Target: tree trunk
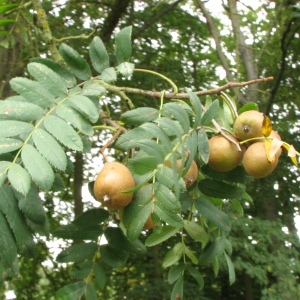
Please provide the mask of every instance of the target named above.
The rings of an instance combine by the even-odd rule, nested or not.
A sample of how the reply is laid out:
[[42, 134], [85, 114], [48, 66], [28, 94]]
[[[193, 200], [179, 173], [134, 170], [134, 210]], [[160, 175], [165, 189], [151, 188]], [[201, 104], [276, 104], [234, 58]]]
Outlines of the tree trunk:
[[74, 210], [75, 218], [81, 214], [82, 214], [83, 210], [82, 194], [83, 178], [83, 157], [82, 153], [78, 152], [77, 151], [75, 156], [74, 173]]
[[253, 295], [252, 282], [250, 276], [246, 273], [243, 274], [244, 284], [244, 290], [245, 300], [254, 300]]

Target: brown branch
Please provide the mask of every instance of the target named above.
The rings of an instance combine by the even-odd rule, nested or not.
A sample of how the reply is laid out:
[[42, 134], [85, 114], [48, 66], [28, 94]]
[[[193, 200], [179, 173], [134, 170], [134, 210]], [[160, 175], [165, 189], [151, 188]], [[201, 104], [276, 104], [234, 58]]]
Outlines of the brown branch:
[[[110, 85], [101, 81], [100, 85], [103, 85], [106, 89], [110, 91], [115, 92], [115, 90], [120, 90], [126, 93], [132, 94], [136, 94], [153, 98], [161, 98], [163, 93], [165, 99], [189, 99], [189, 95], [186, 93], [173, 93], [163, 92], [144, 90], [139, 89], [135, 88], [123, 87], [118, 87]], [[218, 94], [222, 91], [232, 88], [239, 88], [254, 84], [260, 83], [268, 81], [273, 80], [273, 77], [269, 77], [265, 78], [261, 78], [248, 81], [244, 82], [229, 82], [222, 86], [208, 90], [194, 92], [196, 95], [201, 96], [207, 95]]]

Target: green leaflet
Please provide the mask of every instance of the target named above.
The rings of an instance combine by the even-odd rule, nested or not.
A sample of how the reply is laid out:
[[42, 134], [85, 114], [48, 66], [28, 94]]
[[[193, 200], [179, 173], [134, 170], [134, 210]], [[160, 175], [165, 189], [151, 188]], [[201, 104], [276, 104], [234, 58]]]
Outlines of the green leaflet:
[[202, 276], [198, 270], [194, 267], [190, 265], [187, 265], [187, 270], [194, 279], [195, 279], [199, 286], [199, 289], [202, 290], [204, 286], [204, 280]]
[[204, 129], [200, 129], [199, 131], [198, 129], [198, 140], [197, 138], [198, 151], [199, 153], [201, 158], [205, 164], [207, 164], [209, 159], [209, 143], [207, 135]]
[[83, 133], [89, 136], [93, 135], [94, 131], [89, 121], [84, 118], [81, 113], [80, 113], [76, 110], [70, 106], [65, 104], [62, 104], [56, 108], [56, 114], [64, 120], [68, 122], [74, 127], [81, 131]]
[[191, 104], [192, 104], [193, 111], [195, 115], [195, 118], [193, 124], [193, 128], [197, 128], [201, 123], [201, 119], [203, 111], [202, 105], [198, 96], [194, 93], [190, 91], [188, 91], [189, 96]]
[[240, 186], [233, 185], [225, 182], [213, 179], [207, 179], [209, 178], [199, 181], [198, 186], [200, 191], [207, 196], [212, 197], [223, 199], [226, 199], [241, 198], [245, 191], [245, 188]]
[[19, 4], [4, 4], [6, 5], [1, 5], [0, 8], [0, 14], [4, 14], [4, 13], [9, 11], [19, 6]]
[[58, 255], [56, 260], [61, 263], [66, 262], [78, 262], [83, 260], [88, 259], [95, 255], [95, 254], [98, 249], [98, 245], [95, 243], [91, 242], [89, 243], [84, 243], [71, 245], [71, 246], [61, 251]]
[[174, 195], [172, 191], [164, 185], [157, 182], [154, 185], [154, 193], [155, 197], [157, 200], [156, 205], [158, 205], [166, 210], [171, 211], [173, 212], [181, 210], [181, 206], [178, 198]]
[[7, 185], [3, 185], [0, 189], [0, 210], [4, 213], [9, 224], [14, 234], [18, 248], [23, 254], [23, 255], [31, 257], [35, 255], [35, 245], [30, 231], [20, 210], [18, 206], [17, 200], [14, 195], [13, 191], [11, 187]]
[[147, 123], [143, 123], [139, 128], [141, 128], [145, 130], [151, 137], [156, 138], [160, 141], [162, 146], [165, 150], [163, 150], [167, 153], [168, 153], [172, 152], [172, 148], [173, 148], [172, 144], [169, 138], [166, 134], [157, 124], [149, 122], [145, 122]]
[[104, 262], [113, 268], [123, 268], [129, 256], [128, 252], [126, 252], [121, 249], [117, 249], [107, 244], [108, 245], [102, 245], [100, 248], [100, 250], [101, 256]]
[[90, 300], [98, 300], [98, 298], [96, 290], [94, 286], [90, 283], [88, 283], [86, 287], [85, 295], [85, 299]]
[[141, 108], [134, 109], [126, 112], [122, 114], [121, 119], [121, 121], [125, 122], [126, 124], [133, 125], [138, 125], [155, 120], [158, 116], [159, 112], [157, 109], [149, 107], [139, 107]]
[[119, 74], [121, 74], [126, 77], [127, 77], [133, 74], [135, 65], [131, 63], [127, 62], [124, 62], [122, 63], [115, 68], [121, 73]]
[[31, 186], [28, 192], [25, 196], [22, 194], [17, 192], [13, 192], [18, 200], [18, 205], [21, 211], [22, 211], [26, 218], [37, 224], [39, 224], [43, 225], [46, 223], [47, 219], [46, 212], [45, 214], [43, 203], [39, 195], [39, 191], [33, 186]]
[[103, 222], [109, 217], [109, 213], [107, 210], [100, 208], [93, 208], [95, 209], [90, 209], [84, 212], [75, 219], [72, 223], [78, 226], [89, 226], [101, 224]]
[[109, 56], [105, 47], [105, 46], [102, 41], [99, 37], [94, 37], [89, 47], [89, 53], [92, 65], [95, 70], [100, 74], [101, 74], [104, 69], [108, 68], [110, 64], [109, 60]]
[[63, 239], [82, 240], [97, 240], [98, 237], [103, 233], [102, 228], [102, 226], [98, 225], [94, 225], [78, 226], [73, 223], [65, 225], [62, 225], [55, 230], [52, 234], [56, 237], [63, 238]]
[[44, 130], [39, 128], [38, 128], [32, 133], [32, 138], [38, 150], [43, 156], [51, 165], [59, 170], [64, 171], [65, 171], [67, 164], [67, 160], [66, 155], [63, 149], [59, 144], [54, 138], [52, 138], [54, 137]]
[[222, 211], [220, 210], [214, 205], [210, 202], [204, 198], [197, 198], [194, 203], [197, 210], [198, 210], [199, 214], [201, 214], [207, 218], [217, 226], [221, 229], [227, 232], [229, 232], [231, 228], [231, 222], [229, 216]]
[[135, 252], [133, 253], [141, 254], [145, 254], [147, 250], [143, 243], [141, 241], [137, 240], [133, 242], [129, 241], [128, 239], [123, 232], [119, 227], [107, 227], [104, 233], [109, 245], [116, 249], [121, 249], [130, 253]]
[[22, 134], [30, 132], [33, 128], [34, 128], [32, 124], [20, 121], [10, 120], [0, 120], [0, 137], [11, 137], [18, 136]]
[[162, 268], [166, 268], [175, 264], [179, 261], [182, 256], [184, 252], [184, 244], [180, 242], [181, 243], [177, 243], [173, 248], [168, 251], [163, 260], [162, 266], [164, 267]]
[[232, 285], [235, 281], [236, 278], [235, 273], [234, 267], [232, 262], [229, 256], [224, 252], [224, 255], [227, 263], [229, 275], [229, 284]]
[[176, 185], [179, 185], [179, 189], [182, 191], [186, 189], [185, 184], [182, 178], [177, 174], [177, 170], [175, 170], [164, 165], [162, 165], [157, 171], [155, 175], [158, 181], [158, 182], [162, 184], [170, 189], [174, 189]]
[[164, 208], [165, 207], [158, 202], [154, 202], [155, 206], [154, 210], [158, 217], [165, 222], [172, 226], [177, 228], [181, 228], [183, 225], [183, 221], [180, 215], [177, 214]]
[[161, 243], [168, 239], [174, 235], [179, 231], [179, 228], [175, 228], [169, 225], [167, 225], [162, 227], [161, 231], [155, 231], [146, 239], [145, 244], [148, 247], [150, 247]]
[[71, 88], [76, 85], [76, 79], [73, 74], [70, 73], [66, 68], [52, 60], [45, 58], [34, 58], [30, 59], [30, 62], [34, 62], [42, 64], [48, 67], [49, 68], [62, 78], [67, 85], [68, 88]]
[[55, 297], [56, 299], [63, 300], [77, 300], [81, 298], [85, 292], [86, 288], [87, 285], [85, 281], [77, 281], [79, 282], [72, 283], [65, 286], [61, 288], [56, 292]]
[[67, 103], [71, 103], [74, 108], [75, 108], [86, 115], [89, 120], [93, 123], [94, 123], [98, 120], [99, 116], [99, 112], [97, 108], [94, 104], [88, 97], [81, 95], [73, 95], [75, 96], [70, 96]]
[[201, 125], [208, 125], [218, 114], [219, 105], [219, 101], [217, 100], [215, 100], [208, 108], [204, 113], [201, 120]]
[[184, 228], [191, 238], [192, 238], [197, 241], [201, 242], [205, 245], [209, 240], [209, 236], [205, 229], [197, 223], [190, 221], [185, 220], [184, 223]]
[[154, 120], [154, 122], [158, 124], [165, 133], [169, 136], [176, 136], [180, 138], [184, 133], [184, 131], [179, 122], [175, 120], [171, 120], [171, 119], [165, 117], [161, 117]]
[[104, 81], [109, 83], [114, 82], [117, 80], [117, 74], [114, 68], [113, 67], [109, 67], [104, 70], [103, 71], [99, 77], [99, 79], [103, 80]]
[[107, 91], [106, 90], [103, 86], [97, 83], [88, 81], [84, 84], [82, 91], [82, 95], [87, 96], [96, 96], [98, 97], [106, 94]]
[[184, 263], [179, 263], [179, 264], [170, 268], [168, 274], [168, 281], [171, 285], [172, 284], [180, 278], [183, 274], [185, 270], [186, 266]]
[[91, 75], [92, 75], [91, 70], [87, 62], [82, 58], [78, 52], [69, 46], [64, 43], [62, 43], [59, 48], [59, 51], [64, 60], [74, 75], [78, 78], [82, 80], [86, 80], [90, 79]]
[[131, 38], [132, 30], [132, 26], [129, 26], [124, 28], [115, 35], [115, 53], [118, 64], [120, 64], [124, 62], [129, 61], [131, 55], [132, 47]]
[[0, 161], [0, 188], [1, 186], [4, 182], [7, 176], [7, 172], [8, 168], [11, 164], [11, 162], [9, 161]]
[[7, 175], [10, 182], [14, 189], [24, 195], [26, 195], [28, 192], [30, 188], [31, 184], [31, 179], [29, 173], [21, 166], [17, 164], [13, 164], [9, 169]]
[[82, 261], [84, 262], [75, 263], [73, 266], [73, 268], [70, 273], [73, 278], [81, 279], [85, 279], [91, 272], [93, 268], [93, 261]]
[[152, 136], [151, 133], [140, 127], [138, 127], [129, 131], [124, 134], [116, 141], [115, 146], [123, 150], [127, 150], [133, 148], [135, 148], [136, 142], [139, 141], [143, 136], [143, 139], [149, 138], [149, 140]]
[[106, 277], [105, 270], [101, 262], [99, 261], [98, 260], [94, 266], [95, 282], [98, 287], [102, 290], [105, 286], [107, 278], [106, 280]]
[[50, 133], [59, 141], [64, 145], [73, 150], [80, 151], [84, 150], [83, 149], [83, 144], [81, 139], [74, 129], [63, 120], [57, 117], [52, 115], [48, 115], [44, 120], [44, 125], [47, 131]]
[[258, 105], [256, 104], [258, 103], [253, 102], [249, 102], [247, 103], [241, 107], [238, 111], [238, 115], [239, 115], [243, 112], [250, 110], [254, 110], [258, 111], [259, 109]]
[[53, 171], [51, 167], [44, 157], [31, 145], [28, 144], [23, 147], [21, 154], [22, 160], [26, 169], [29, 173], [33, 180], [41, 189], [45, 190], [49, 190], [52, 186], [54, 179], [54, 175]]
[[29, 121], [36, 120], [42, 117], [44, 112], [44, 110], [39, 106], [35, 104], [27, 102], [23, 102], [12, 100], [9, 98], [4, 101], [0, 101], [0, 119], [6, 119], [24, 121]]
[[183, 129], [184, 133], [186, 133], [189, 131], [190, 127], [190, 122], [188, 113], [182, 108], [182, 104], [180, 103], [174, 103], [170, 102], [163, 105], [162, 110], [162, 116], [177, 120], [180, 124]]
[[15, 77], [17, 78], [13, 78], [10, 82], [12, 89], [22, 96], [29, 102], [37, 105], [43, 108], [46, 108], [51, 106], [52, 105], [51, 101], [55, 98], [53, 94], [52, 94], [42, 85], [39, 82], [33, 81], [29, 79], [20, 77]]
[[53, 95], [58, 96], [65, 96], [67, 95], [68, 87], [67, 82], [55, 72], [54, 71], [43, 64], [35, 62], [30, 62], [27, 66], [29, 73], [45, 88]]
[[8, 269], [13, 267], [14, 262], [17, 256], [17, 246], [16, 246], [14, 237], [5, 217], [1, 211], [0, 212], [0, 254], [1, 262], [4, 266], [4, 267]]
[[23, 145], [22, 141], [16, 139], [10, 138], [0, 138], [0, 154], [7, 153], [18, 149]]
[[183, 288], [184, 280], [182, 275], [176, 282], [173, 287], [171, 294], [170, 299], [174, 299], [178, 298], [179, 299], [183, 299]]

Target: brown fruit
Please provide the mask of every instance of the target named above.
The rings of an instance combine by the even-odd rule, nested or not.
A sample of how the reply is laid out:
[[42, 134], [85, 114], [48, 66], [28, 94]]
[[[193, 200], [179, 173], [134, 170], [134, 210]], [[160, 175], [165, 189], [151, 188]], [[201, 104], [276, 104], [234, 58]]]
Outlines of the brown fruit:
[[242, 141], [258, 137], [263, 137], [262, 129], [263, 125], [264, 116], [261, 112], [253, 110], [249, 110], [242, 113], [236, 118], [234, 125], [234, 132], [238, 139]]
[[[197, 179], [199, 170], [198, 171], [198, 167], [195, 161], [193, 160], [191, 165], [187, 172], [183, 175], [183, 179], [185, 183], [187, 188], [191, 186]], [[179, 158], [176, 162], [177, 173], [178, 172], [180, 172], [182, 167], [182, 160], [180, 159]], [[164, 162], [165, 165], [171, 168], [172, 166], [172, 165], [171, 161], [168, 160]]]
[[155, 227], [156, 227], [156, 223], [153, 222], [151, 214], [150, 214], [145, 224], [144, 225], [143, 230], [146, 230], [151, 229]]
[[94, 192], [95, 198], [99, 201], [105, 206], [110, 209], [118, 209], [122, 208], [126, 206], [132, 201], [133, 193], [126, 194], [121, 193], [134, 187], [135, 183], [133, 178], [128, 168], [122, 164], [117, 162], [107, 162], [104, 166], [98, 175], [95, 181], [94, 186]]
[[[221, 172], [226, 172], [231, 170], [238, 166], [242, 160], [245, 146], [241, 145], [242, 151], [239, 151], [236, 145], [223, 136], [221, 135], [212, 137], [209, 141], [209, 159], [208, 163], [212, 169]], [[233, 140], [238, 141], [234, 137], [230, 136]]]
[[270, 174], [276, 167], [278, 163], [278, 157], [276, 154], [274, 157], [274, 161], [271, 162], [268, 160], [265, 148], [265, 143], [263, 142], [257, 142], [250, 145], [245, 152], [243, 159], [243, 164], [246, 172], [251, 176], [257, 178], [262, 178]]

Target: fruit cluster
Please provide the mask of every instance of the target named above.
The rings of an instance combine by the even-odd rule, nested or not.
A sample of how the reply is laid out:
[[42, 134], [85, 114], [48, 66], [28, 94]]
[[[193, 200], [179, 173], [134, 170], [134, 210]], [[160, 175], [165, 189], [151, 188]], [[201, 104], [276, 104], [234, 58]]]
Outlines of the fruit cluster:
[[242, 162], [245, 170], [250, 176], [257, 178], [262, 178], [270, 174], [277, 166], [279, 157], [282, 151], [281, 147], [282, 143], [279, 135], [276, 131], [272, 130], [269, 120], [263, 113], [253, 110], [242, 112], [236, 119], [234, 125], [234, 135], [220, 135], [212, 137], [209, 141], [210, 150], [209, 159], [209, 164], [211, 168], [220, 172], [224, 172], [232, 170]]

